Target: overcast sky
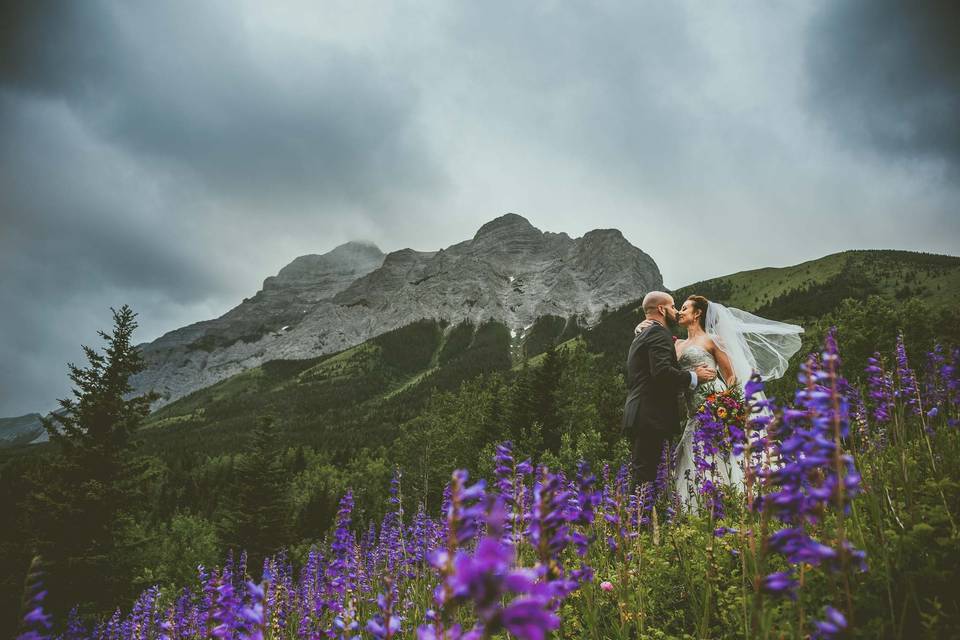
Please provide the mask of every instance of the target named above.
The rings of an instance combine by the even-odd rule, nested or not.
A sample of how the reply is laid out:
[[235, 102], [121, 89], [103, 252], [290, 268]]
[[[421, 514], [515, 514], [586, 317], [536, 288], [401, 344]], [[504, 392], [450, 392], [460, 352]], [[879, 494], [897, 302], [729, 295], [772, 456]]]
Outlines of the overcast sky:
[[110, 308], [129, 302], [140, 315], [139, 341], [224, 313], [297, 255], [324, 252], [349, 239], [371, 239], [386, 252], [406, 247], [432, 251], [468, 238], [485, 222], [508, 211], [522, 214], [540, 229], [579, 236], [593, 228], [614, 227], [655, 258], [669, 287], [749, 268], [788, 265], [849, 248], [893, 248], [960, 254], [960, 70], [958, 13], [895, 1], [797, 2], [390, 2], [361, 0], [284, 2], [45, 2], [26, 0], [0, 8], [0, 416], [50, 410], [69, 391], [65, 362], [83, 363], [80, 343], [99, 346], [96, 329], [110, 329]]

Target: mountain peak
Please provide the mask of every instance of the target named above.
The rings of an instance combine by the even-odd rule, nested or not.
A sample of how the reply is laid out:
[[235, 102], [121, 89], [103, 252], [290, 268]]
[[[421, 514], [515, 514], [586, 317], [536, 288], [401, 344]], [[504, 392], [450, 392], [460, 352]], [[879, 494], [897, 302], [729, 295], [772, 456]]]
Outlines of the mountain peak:
[[663, 287], [661, 273], [651, 258], [625, 241], [617, 230], [596, 230], [580, 238], [536, 229], [526, 218], [511, 211], [482, 225], [473, 239], [459, 242], [440, 252], [403, 249], [385, 255], [371, 242], [349, 241], [324, 254], [300, 256], [264, 282], [263, 290], [220, 317], [172, 332], [143, 347], [148, 368], [133, 381], [136, 389], [157, 389], [167, 402], [271, 359], [291, 360], [309, 358], [353, 347], [370, 338], [426, 318], [440, 319], [455, 324], [466, 320], [476, 325], [492, 318], [514, 329], [528, 327], [541, 316], [576, 318], [579, 323], [589, 325], [598, 320], [603, 311]]
[[336, 256], [345, 255], [367, 254], [374, 255], [383, 255], [383, 253], [375, 243], [365, 240], [351, 240], [336, 247], [324, 255]]
[[348, 286], [354, 280], [380, 267], [386, 257], [374, 243], [366, 241], [351, 241], [340, 245], [324, 254], [310, 254], [297, 257], [279, 271], [277, 275], [266, 278], [263, 285], [263, 291], [274, 291], [284, 288], [310, 289], [313, 297], [319, 296], [323, 298], [331, 297]]
[[626, 240], [625, 239], [620, 230], [613, 228], [606, 228], [604, 229], [595, 229], [585, 233], [584, 238], [607, 237]]
[[501, 231], [505, 229], [509, 229], [523, 232], [527, 232], [531, 230], [539, 233], [539, 230], [532, 226], [530, 222], [522, 216], [515, 213], [507, 213], [484, 224], [475, 234], [475, 238], [495, 232]]

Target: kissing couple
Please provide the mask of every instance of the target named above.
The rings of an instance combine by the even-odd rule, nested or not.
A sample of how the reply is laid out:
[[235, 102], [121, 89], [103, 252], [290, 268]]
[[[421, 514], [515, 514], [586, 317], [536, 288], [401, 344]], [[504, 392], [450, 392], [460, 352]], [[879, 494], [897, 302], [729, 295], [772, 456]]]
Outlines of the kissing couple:
[[[633, 477], [638, 484], [654, 481], [664, 449], [680, 433], [680, 440], [672, 454], [672, 482], [682, 504], [689, 506], [695, 502], [693, 440], [698, 424], [696, 414], [709, 395], [740, 387], [756, 372], [765, 380], [779, 378], [786, 372], [790, 359], [801, 347], [802, 327], [767, 319], [711, 301], [700, 295], [690, 295], [678, 310], [671, 294], [653, 290], [643, 298], [642, 307], [645, 318], [637, 327], [627, 355], [627, 397], [624, 409], [623, 430], [631, 442]], [[743, 488], [742, 456], [731, 456], [717, 464], [721, 482]], [[675, 339], [671, 330], [679, 326], [686, 331], [686, 339]], [[680, 394], [688, 418], [681, 429]]]

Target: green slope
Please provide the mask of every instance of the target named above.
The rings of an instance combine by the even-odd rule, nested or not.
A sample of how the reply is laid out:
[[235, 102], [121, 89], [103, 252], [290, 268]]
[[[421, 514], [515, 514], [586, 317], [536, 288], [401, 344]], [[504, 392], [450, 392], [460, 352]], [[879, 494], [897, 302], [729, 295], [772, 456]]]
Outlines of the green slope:
[[[619, 368], [640, 316], [638, 300], [605, 313], [598, 324], [585, 330], [575, 320], [549, 316], [540, 319], [518, 337], [512, 338], [505, 325], [490, 322], [478, 327], [466, 323], [451, 327], [431, 320], [417, 322], [342, 352], [310, 360], [269, 362], [183, 398], [150, 415], [143, 436], [148, 447], [160, 449], [192, 447], [211, 453], [236, 449], [239, 435], [253, 428], [260, 416], [269, 415], [280, 420], [286, 442], [319, 446], [344, 460], [361, 447], [390, 446], [403, 423], [420, 413], [435, 390], [451, 390], [482, 373], [501, 371], [513, 376], [524, 362], [535, 368], [541, 364], [546, 350], [582, 339], [588, 351], [599, 356], [607, 369]], [[843, 298], [862, 300], [873, 294], [888, 299], [921, 296], [933, 308], [955, 308], [960, 300], [960, 258], [896, 251], [848, 251], [786, 268], [759, 269], [723, 276], [684, 287], [675, 292], [679, 301], [692, 292], [769, 317], [803, 322], [812, 341], [820, 338], [815, 322], [836, 309]]]
[[775, 319], [799, 319], [820, 317], [834, 310], [844, 298], [864, 299], [869, 295], [878, 295], [889, 300], [922, 297], [934, 309], [955, 306], [960, 298], [960, 257], [902, 251], [882, 250], [859, 250], [839, 253], [788, 267], [750, 270], [695, 283], [676, 290], [678, 300], [695, 293], [716, 301]]
[[556, 345], [570, 345], [582, 331], [575, 320], [549, 316], [539, 319], [522, 335], [512, 338], [507, 327], [494, 321], [478, 326], [466, 322], [451, 327], [432, 320], [423, 320], [388, 333], [341, 352], [307, 360], [271, 361], [195, 392], [164, 407], [150, 415], [141, 434], [148, 449], [164, 450], [188, 448], [214, 453], [233, 450], [260, 417], [269, 415], [279, 420], [286, 442], [320, 446], [345, 460], [357, 448], [390, 444], [400, 424], [418, 413], [435, 391], [454, 391], [464, 382], [484, 373], [509, 370], [511, 366], [529, 360], [534, 367], [542, 361], [545, 352]]
[[375, 338], [345, 351], [309, 360], [272, 361], [195, 392], [150, 414], [141, 435], [147, 449], [169, 451], [183, 449], [213, 453], [234, 450], [244, 434], [250, 431], [264, 415], [278, 420], [288, 443], [315, 445], [343, 458], [359, 447], [388, 444], [400, 422], [412, 416], [434, 390], [449, 390], [482, 373], [508, 369], [511, 365], [509, 332], [503, 324], [488, 322], [478, 327], [465, 323], [451, 328], [437, 321], [423, 320]]

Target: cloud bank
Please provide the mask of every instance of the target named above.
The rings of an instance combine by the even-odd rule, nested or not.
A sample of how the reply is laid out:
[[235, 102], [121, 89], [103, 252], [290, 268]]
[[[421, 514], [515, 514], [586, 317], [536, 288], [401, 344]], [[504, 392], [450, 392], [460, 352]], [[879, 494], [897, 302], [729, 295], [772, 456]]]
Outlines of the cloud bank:
[[542, 229], [580, 235], [593, 228], [615, 227], [657, 260], [670, 287], [752, 267], [789, 264], [854, 247], [900, 248], [956, 254], [960, 238], [958, 203], [960, 67], [957, 11], [937, 3], [852, 2], [716, 7], [694, 2], [639, 6], [630, 2], [555, 3], [290, 2], [131, 3], [93, 0], [81, 3], [32, 2], [0, 9], [0, 246], [2, 325], [0, 352], [0, 416], [47, 410], [69, 393], [65, 362], [82, 362], [81, 343], [97, 345], [96, 330], [110, 327], [109, 307], [129, 303], [140, 313], [141, 340], [225, 312], [297, 255], [324, 252], [349, 239], [369, 239], [384, 249], [436, 249], [470, 237], [484, 222], [512, 210]]

